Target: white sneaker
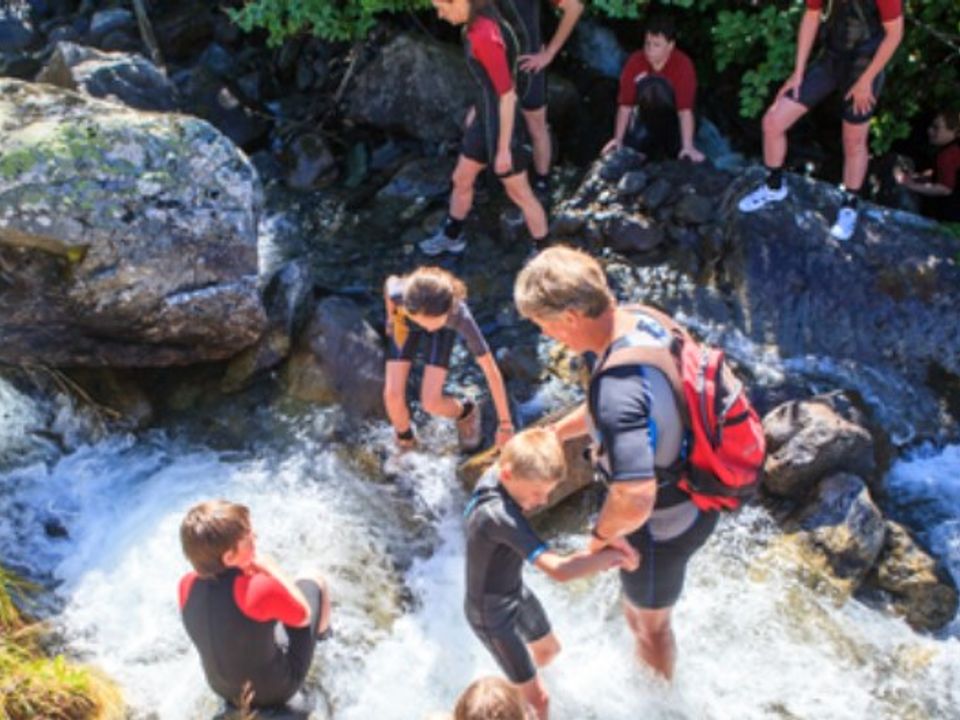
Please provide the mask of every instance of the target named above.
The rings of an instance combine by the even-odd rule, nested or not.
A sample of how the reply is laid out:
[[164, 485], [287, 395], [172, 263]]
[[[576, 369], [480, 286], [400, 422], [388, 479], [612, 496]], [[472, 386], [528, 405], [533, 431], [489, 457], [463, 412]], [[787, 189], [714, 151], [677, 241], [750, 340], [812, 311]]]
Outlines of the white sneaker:
[[447, 252], [458, 254], [464, 251], [467, 243], [462, 233], [454, 238], [450, 238], [445, 233], [442, 225], [429, 237], [419, 242], [419, 248], [425, 255], [434, 256]]
[[738, 207], [741, 212], [750, 213], [757, 211], [769, 204], [783, 200], [788, 194], [786, 183], [784, 181], [779, 189], [772, 189], [765, 183], [755, 190], [742, 198], [738, 204]]
[[840, 241], [847, 241], [852, 237], [856, 229], [858, 220], [858, 213], [856, 209], [844, 206], [838, 212], [836, 220], [830, 230], [830, 235]]

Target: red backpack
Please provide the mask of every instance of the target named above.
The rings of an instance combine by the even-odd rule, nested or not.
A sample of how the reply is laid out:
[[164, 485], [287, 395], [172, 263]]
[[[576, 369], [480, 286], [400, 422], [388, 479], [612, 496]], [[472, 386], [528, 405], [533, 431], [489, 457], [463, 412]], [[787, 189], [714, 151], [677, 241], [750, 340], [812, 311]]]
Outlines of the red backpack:
[[678, 484], [701, 510], [735, 510], [756, 490], [765, 458], [765, 439], [761, 421], [746, 395], [743, 386], [726, 363], [723, 351], [700, 346], [687, 331], [666, 314], [648, 306], [638, 306], [636, 310], [652, 318], [669, 332], [673, 339], [669, 347], [626, 347], [614, 350], [594, 372], [594, 379], [611, 367], [630, 365], [651, 366], [663, 372], [673, 390], [690, 442]]

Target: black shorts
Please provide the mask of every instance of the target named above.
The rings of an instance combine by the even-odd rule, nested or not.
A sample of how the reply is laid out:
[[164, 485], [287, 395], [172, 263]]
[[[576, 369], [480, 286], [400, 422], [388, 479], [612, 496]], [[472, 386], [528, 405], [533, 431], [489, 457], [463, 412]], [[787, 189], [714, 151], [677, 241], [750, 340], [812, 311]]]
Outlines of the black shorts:
[[534, 73], [525, 73], [526, 77], [526, 89], [523, 95], [520, 99], [521, 108], [526, 111], [531, 111], [543, 109], [547, 106], [547, 89], [546, 74], [545, 69]]
[[[844, 55], [828, 51], [821, 54], [807, 70], [799, 91], [799, 97], [790, 97], [810, 109], [816, 106], [832, 93], [838, 89], [844, 96], [860, 77], [872, 60], [872, 55]], [[861, 124], [869, 121], [876, 109], [877, 103], [866, 113], [858, 114], [854, 111], [852, 99], [844, 99], [842, 117], [844, 121], [853, 124]], [[873, 96], [878, 102], [883, 87], [885, 72], [880, 72], [873, 81]]]
[[632, 572], [620, 571], [622, 589], [627, 600], [635, 607], [645, 609], [659, 609], [673, 607], [682, 592], [687, 564], [692, 555], [707, 541], [719, 520], [719, 512], [701, 512], [690, 527], [679, 536], [665, 541], [656, 541], [645, 525], [627, 537], [629, 543], [641, 553], [641, 562], [639, 568]]
[[550, 623], [542, 606], [537, 597], [524, 585], [516, 612], [512, 618], [505, 622], [495, 619], [490, 622], [470, 622], [471, 628], [494, 658], [508, 679], [513, 683], [519, 684], [531, 680], [536, 674], [536, 668], [526, 644], [538, 641], [547, 636], [551, 631]]
[[426, 364], [448, 369], [453, 347], [457, 334], [452, 328], [442, 328], [435, 332], [428, 332], [419, 327], [408, 326], [409, 330], [405, 341], [402, 347], [397, 345], [392, 335], [388, 333], [388, 361], [414, 361], [418, 349], [426, 338]]
[[[496, 156], [491, 156], [497, 145], [497, 128], [493, 128], [489, 138], [485, 123], [477, 117], [466, 130], [463, 137], [460, 151], [462, 155], [475, 162], [485, 165], [493, 166]], [[511, 146], [512, 163], [511, 168], [500, 177], [508, 177], [526, 171], [532, 158], [532, 150], [526, 140], [526, 133], [522, 116], [518, 116], [515, 121], [515, 126]]]

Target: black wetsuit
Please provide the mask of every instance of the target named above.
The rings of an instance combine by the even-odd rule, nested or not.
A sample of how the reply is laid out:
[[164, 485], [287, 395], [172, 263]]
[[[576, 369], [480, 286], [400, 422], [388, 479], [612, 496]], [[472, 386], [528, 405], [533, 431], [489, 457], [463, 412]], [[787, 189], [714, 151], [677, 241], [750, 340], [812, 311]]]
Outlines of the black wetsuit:
[[[646, 609], [673, 607], [682, 592], [687, 563], [693, 553], [705, 543], [718, 521], [718, 513], [698, 511], [688, 495], [677, 486], [676, 464], [681, 454], [685, 439], [683, 422], [668, 380], [659, 369], [638, 365], [604, 369], [592, 378], [588, 394], [588, 403], [591, 432], [597, 450], [598, 470], [608, 483], [645, 480], [658, 483], [654, 510], [646, 523], [626, 538], [642, 555], [640, 567], [633, 572], [619, 571], [624, 594], [634, 606]], [[637, 330], [614, 341], [606, 354], [626, 346], [661, 346], [669, 343], [671, 335], [648, 315], [638, 314]]]
[[[314, 652], [321, 604], [321, 592], [316, 583], [306, 580], [296, 581], [310, 605], [310, 621], [306, 627], [289, 627], [274, 621], [257, 621], [245, 614], [238, 605], [235, 596], [235, 584], [242, 574], [238, 569], [231, 569], [211, 578], [195, 577], [188, 581], [181, 600], [182, 620], [189, 636], [199, 653], [208, 684], [219, 696], [237, 706], [248, 682], [253, 692], [253, 707], [281, 706], [294, 695], [302, 685], [310, 666]], [[278, 631], [286, 636], [286, 643], [278, 642]]]
[[492, 654], [510, 681], [516, 683], [523, 683], [533, 678], [537, 672], [525, 644], [544, 638], [550, 631], [549, 621], [539, 601], [522, 581], [523, 561], [533, 562], [547, 547], [534, 531], [519, 506], [498, 481], [498, 468], [494, 465], [481, 479], [464, 513], [467, 537], [465, 614], [472, 629]]
[[[530, 55], [538, 53], [542, 48], [540, 5], [541, 0], [498, 0], [497, 4], [504, 17], [515, 31], [519, 44], [521, 54]], [[539, 110], [547, 105], [546, 72], [542, 70], [534, 73], [521, 73], [527, 76], [527, 82], [520, 100], [523, 110]]]
[[[517, 71], [517, 59], [519, 52], [519, 41], [509, 24], [491, 7], [479, 13], [463, 32], [464, 51], [468, 67], [476, 83], [477, 90], [474, 103], [476, 114], [474, 120], [465, 132], [460, 152], [468, 158], [484, 165], [495, 165], [500, 129], [500, 100], [508, 76], [519, 99], [526, 91], [526, 80]], [[519, 101], [515, 112], [511, 142], [512, 167], [503, 176], [510, 176], [526, 170], [532, 157]], [[479, 58], [489, 51], [505, 54], [504, 77], [492, 77]]]

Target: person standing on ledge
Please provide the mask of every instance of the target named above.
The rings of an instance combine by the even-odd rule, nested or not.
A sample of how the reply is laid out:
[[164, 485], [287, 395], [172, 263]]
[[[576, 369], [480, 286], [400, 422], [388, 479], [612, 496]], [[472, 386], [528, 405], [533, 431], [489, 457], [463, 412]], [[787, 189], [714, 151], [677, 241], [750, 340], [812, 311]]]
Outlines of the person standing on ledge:
[[546, 70], [562, 49], [572, 33], [584, 10], [582, 0], [550, 0], [551, 4], [563, 13], [556, 31], [546, 46], [542, 45], [540, 11], [541, 0], [497, 0], [502, 13], [518, 34], [522, 53], [519, 58], [519, 69], [528, 75], [525, 93], [519, 98], [526, 126], [532, 141], [533, 153], [533, 169], [532, 188], [545, 208], [549, 203], [550, 192], [549, 177], [552, 160], [552, 147], [547, 115], [547, 93]]
[[694, 112], [697, 84], [696, 70], [689, 56], [675, 47], [676, 31], [674, 21], [669, 16], [654, 16], [646, 24], [643, 50], [633, 53], [628, 59], [621, 74], [614, 136], [603, 149], [604, 154], [626, 145], [652, 158], [663, 157], [685, 159], [700, 163], [705, 157], [693, 144], [696, 130]]
[[[884, 70], [901, 42], [904, 27], [902, 0], [806, 0], [806, 9], [799, 27], [794, 71], [780, 89], [763, 119], [763, 154], [768, 176], [765, 183], [741, 199], [739, 206], [741, 212], [752, 213], [770, 204], [784, 199], [789, 192], [781, 174], [787, 152], [787, 131], [810, 110], [837, 90], [843, 93], [842, 134], [844, 154], [843, 181], [843, 201], [829, 234], [841, 241], [849, 240], [857, 228], [859, 199], [868, 168], [869, 156], [868, 144], [869, 126], [884, 82]], [[819, 30], [823, 39], [823, 51], [808, 69], [807, 62]]]

